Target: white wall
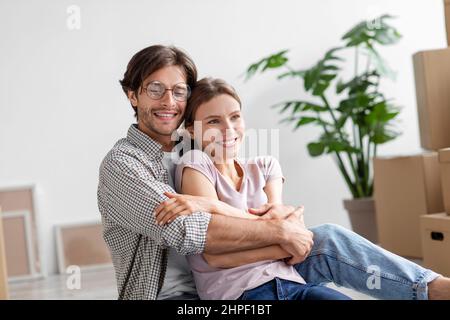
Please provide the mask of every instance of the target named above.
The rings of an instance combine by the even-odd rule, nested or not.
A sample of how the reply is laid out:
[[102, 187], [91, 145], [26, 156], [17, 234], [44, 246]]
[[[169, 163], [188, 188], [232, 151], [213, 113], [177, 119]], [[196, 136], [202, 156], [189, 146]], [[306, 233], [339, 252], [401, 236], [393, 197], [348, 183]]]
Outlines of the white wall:
[[[157, 43], [177, 45], [187, 50], [197, 63], [201, 76], [210, 75], [226, 79], [234, 85], [242, 97], [248, 128], [280, 128], [280, 160], [287, 178], [285, 193], [286, 202], [293, 204], [303, 203], [306, 207], [306, 220], [309, 225], [331, 222], [349, 226], [346, 214], [342, 208], [342, 199], [350, 196], [330, 156], [312, 160], [307, 154], [306, 146], [319, 132], [312, 127], [293, 133], [289, 127], [278, 124], [279, 116], [269, 106], [282, 100], [302, 96], [298, 84], [292, 81], [276, 82], [274, 72], [245, 83], [239, 77], [249, 64], [268, 54], [284, 48], [292, 48], [292, 64], [299, 68], [307, 68], [329, 48], [338, 44], [339, 37], [356, 22], [383, 12], [398, 16], [394, 23], [404, 36], [399, 45], [381, 51], [399, 75], [396, 82], [386, 81], [383, 85], [386, 94], [403, 106], [401, 129], [405, 132], [399, 139], [379, 149], [380, 155], [420, 151], [411, 55], [416, 51], [446, 46], [442, 0], [387, 1], [352, 0], [280, 1], [259, 0], [247, 1], [236, 0], [102, 1], [73, 0], [35, 1], [4, 1], [0, 3], [0, 185], [34, 182], [39, 188], [40, 213], [39, 230], [43, 247], [44, 266], [49, 273], [56, 272], [56, 266], [53, 228], [55, 224], [99, 219], [96, 197], [98, 170], [101, 160], [116, 140], [124, 136], [129, 125], [133, 120], [132, 113], [118, 83], [132, 54], [144, 47]], [[81, 8], [81, 30], [68, 30], [66, 8], [73, 3]]]

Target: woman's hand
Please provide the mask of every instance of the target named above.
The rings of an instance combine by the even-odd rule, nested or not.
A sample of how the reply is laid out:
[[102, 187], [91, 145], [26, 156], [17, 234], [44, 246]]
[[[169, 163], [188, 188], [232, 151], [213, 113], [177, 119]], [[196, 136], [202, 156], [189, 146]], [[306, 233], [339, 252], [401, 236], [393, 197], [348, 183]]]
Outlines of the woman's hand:
[[172, 221], [179, 216], [184, 215], [189, 215], [195, 212], [202, 211], [207, 212], [211, 212], [215, 210], [215, 204], [216, 200], [210, 198], [165, 192], [165, 194], [169, 199], [162, 202], [156, 209], [154, 213], [157, 225], [163, 225]]

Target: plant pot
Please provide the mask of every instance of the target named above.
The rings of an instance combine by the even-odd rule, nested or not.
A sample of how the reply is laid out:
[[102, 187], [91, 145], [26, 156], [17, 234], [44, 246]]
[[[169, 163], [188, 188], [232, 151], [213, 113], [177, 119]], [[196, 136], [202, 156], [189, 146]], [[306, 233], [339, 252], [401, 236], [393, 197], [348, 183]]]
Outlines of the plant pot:
[[378, 243], [378, 233], [375, 212], [375, 203], [373, 198], [369, 197], [368, 198], [346, 199], [343, 201], [344, 207], [347, 211], [349, 215], [350, 220], [353, 231], [357, 233], [363, 237], [374, 243]]

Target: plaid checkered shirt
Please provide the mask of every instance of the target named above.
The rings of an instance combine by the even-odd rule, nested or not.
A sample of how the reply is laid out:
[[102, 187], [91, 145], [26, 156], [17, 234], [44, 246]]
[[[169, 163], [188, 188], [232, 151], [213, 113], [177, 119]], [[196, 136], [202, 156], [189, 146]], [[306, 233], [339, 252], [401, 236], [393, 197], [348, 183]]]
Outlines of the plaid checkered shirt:
[[118, 141], [104, 159], [100, 167], [97, 197], [103, 225], [103, 237], [111, 252], [118, 287], [119, 299], [156, 299], [163, 284], [167, 265], [167, 252], [166, 248], [171, 247], [181, 254], [197, 254], [203, 252], [206, 241], [206, 234], [211, 215], [205, 212], [197, 212], [190, 215], [177, 217], [172, 223], [160, 227], [155, 223], [154, 210], [162, 201], [167, 199], [163, 192], [175, 192], [168, 183], [168, 174], [162, 163], [163, 155], [161, 145], [143, 133], [134, 124], [129, 127], [127, 137]]

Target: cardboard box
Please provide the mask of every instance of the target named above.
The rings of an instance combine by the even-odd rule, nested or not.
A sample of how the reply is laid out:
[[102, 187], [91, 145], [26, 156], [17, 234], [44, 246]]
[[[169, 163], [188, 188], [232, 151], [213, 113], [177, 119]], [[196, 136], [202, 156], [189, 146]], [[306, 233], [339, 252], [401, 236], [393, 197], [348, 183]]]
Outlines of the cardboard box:
[[437, 151], [438, 149], [450, 147], [450, 92], [449, 88], [450, 78], [450, 48], [445, 49], [424, 51], [416, 53], [413, 57], [415, 77], [417, 105], [419, 121], [421, 146], [426, 149]]
[[449, 216], [450, 214], [450, 148], [445, 148], [447, 149], [443, 149], [439, 150], [439, 158], [441, 174], [441, 178], [443, 198], [444, 203], [445, 211]]
[[423, 253], [423, 263], [425, 267], [429, 268], [438, 273], [440, 273], [446, 276], [450, 276], [450, 217], [445, 213], [440, 213], [436, 214], [426, 215], [421, 216], [421, 230]]
[[438, 157], [437, 152], [430, 152], [423, 154], [410, 156], [374, 159], [374, 194], [379, 241], [380, 245], [390, 251], [403, 256], [421, 258], [422, 256], [420, 233], [420, 216], [424, 214], [443, 212], [443, 205]]

